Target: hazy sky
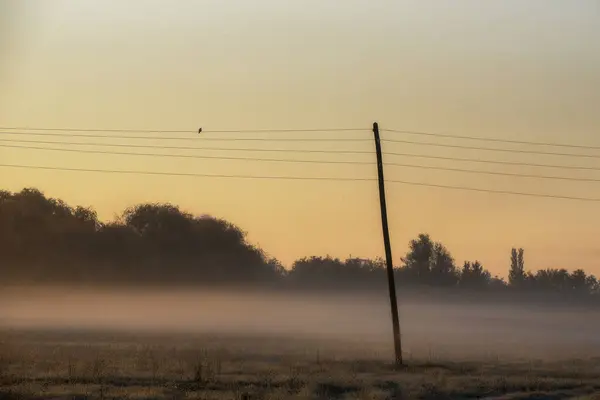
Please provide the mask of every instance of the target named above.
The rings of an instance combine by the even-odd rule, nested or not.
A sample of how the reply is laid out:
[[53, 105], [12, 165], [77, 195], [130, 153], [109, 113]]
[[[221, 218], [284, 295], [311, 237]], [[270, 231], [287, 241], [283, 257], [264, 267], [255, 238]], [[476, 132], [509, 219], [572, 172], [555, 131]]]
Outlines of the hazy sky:
[[[0, 0], [0, 126], [15, 127], [197, 130], [291, 128], [365, 127], [365, 132], [336, 133], [238, 134], [227, 137], [312, 138], [371, 138], [369, 128], [375, 119], [385, 128], [516, 139], [600, 145], [600, 4], [596, 0], [582, 1], [548, 0], [460, 1], [338, 0], [118, 1], [58, 0], [47, 2]], [[104, 220], [137, 201], [170, 201], [194, 213], [208, 213], [231, 220], [249, 232], [249, 238], [286, 263], [298, 257], [313, 254], [371, 257], [383, 255], [376, 183], [219, 179], [105, 174], [0, 168], [1, 186], [14, 191], [33, 186], [73, 204], [93, 205]], [[506, 274], [511, 246], [525, 247], [527, 268], [580, 267], [600, 275], [600, 250], [597, 245], [600, 203], [518, 197], [391, 184], [387, 188], [393, 252], [397, 262], [406, 250], [409, 239], [424, 231], [446, 244], [460, 264], [465, 259], [480, 259], [493, 273]], [[125, 169], [217, 174], [288, 175], [375, 178], [375, 165], [322, 165], [82, 154], [0, 147], [0, 163], [100, 169]], [[516, 178], [388, 166], [386, 178], [436, 184], [600, 198], [600, 183]], [[384, 143], [384, 151], [552, 164], [600, 166], [599, 159], [502, 153], [390, 143]], [[253, 143], [122, 140], [112, 139], [103, 142], [255, 148], [373, 150], [373, 143]], [[505, 172], [600, 178], [600, 173], [492, 165], [388, 156], [386, 161]], [[184, 151], [155, 149], [151, 152], [233, 156], [372, 161], [375, 155], [256, 153], [236, 151]], [[480, 146], [583, 153], [587, 150], [529, 147], [384, 133], [389, 138]], [[75, 138], [49, 138], [0, 134], [0, 139], [79, 141]], [[102, 150], [135, 152], [140, 150], [95, 147]]]

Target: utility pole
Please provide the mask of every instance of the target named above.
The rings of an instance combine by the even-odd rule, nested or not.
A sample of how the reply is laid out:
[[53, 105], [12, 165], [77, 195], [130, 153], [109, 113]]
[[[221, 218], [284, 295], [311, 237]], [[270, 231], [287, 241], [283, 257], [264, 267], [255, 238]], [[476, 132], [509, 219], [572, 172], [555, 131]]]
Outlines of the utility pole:
[[393, 332], [395, 355], [395, 361], [397, 366], [403, 365], [400, 328], [395, 284], [392, 255], [387, 217], [387, 212], [385, 190], [385, 185], [379, 129], [378, 122], [373, 122], [373, 131], [376, 150], [380, 204], [383, 236], [385, 250], [387, 274], [392, 318]]

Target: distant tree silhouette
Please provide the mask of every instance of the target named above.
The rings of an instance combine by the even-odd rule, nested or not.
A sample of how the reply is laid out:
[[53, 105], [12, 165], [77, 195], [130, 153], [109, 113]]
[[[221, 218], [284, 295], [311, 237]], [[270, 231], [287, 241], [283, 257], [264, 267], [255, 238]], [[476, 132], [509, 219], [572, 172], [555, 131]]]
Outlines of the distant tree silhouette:
[[403, 263], [402, 267], [405, 271], [404, 275], [409, 282], [422, 283], [428, 282], [430, 278], [430, 265], [434, 255], [434, 244], [429, 235], [425, 234], [419, 234], [417, 239], [412, 240], [409, 244], [409, 251], [402, 260]]
[[556, 293], [572, 296], [574, 295], [579, 296], [597, 293], [598, 281], [594, 275], [587, 276], [583, 270], [579, 269], [570, 273], [565, 269], [546, 269], [538, 271], [530, 276], [531, 285], [531, 289], [535, 290], [539, 292]]
[[513, 287], [518, 288], [522, 288], [526, 280], [526, 276], [524, 268], [524, 251], [521, 247], [520, 249], [513, 248], [511, 252], [511, 263], [509, 273], [509, 284]]
[[589, 292], [589, 294], [596, 295], [600, 295], [600, 282], [595, 276], [591, 275], [592, 276], [587, 276], [586, 281], [586, 285], [587, 289]]
[[496, 291], [502, 290], [507, 288], [508, 284], [507, 283], [503, 278], [497, 276], [493, 276], [489, 282], [489, 288]]
[[236, 226], [226, 221], [207, 216], [195, 217], [170, 204], [143, 204], [127, 209], [121, 217], [124, 224], [140, 237], [144, 249], [142, 257], [147, 270], [154, 274], [163, 274], [168, 268], [169, 276], [182, 278], [186, 276], [210, 282], [249, 282], [271, 280], [280, 272], [279, 266], [269, 263], [263, 251], [247, 243], [245, 233]]
[[589, 284], [588, 278], [584, 270], [578, 269], [571, 273], [570, 277], [570, 289], [577, 293], [585, 293], [590, 292], [592, 288], [588, 286]]
[[312, 256], [303, 258], [295, 261], [288, 275], [291, 284], [297, 287], [301, 287], [317, 289], [330, 288], [344, 288], [348, 289], [381, 287], [385, 288], [384, 264], [382, 260], [364, 260], [356, 258], [349, 258], [343, 261], [338, 258], [333, 258], [329, 256], [323, 257]]
[[81, 252], [84, 246], [83, 236], [78, 235], [90, 224], [89, 220], [79, 220], [85, 215], [87, 219], [93, 217], [93, 213], [88, 215], [83, 208], [73, 209], [60, 200], [48, 199], [39, 191], [35, 189], [27, 188], [18, 193], [12, 194], [3, 192], [0, 198], [0, 239], [2, 243], [2, 256], [11, 270], [11, 274], [20, 277], [33, 272], [39, 280], [53, 279], [58, 276], [63, 277], [67, 274], [73, 274], [77, 258], [81, 257]]
[[3, 268], [5, 275], [17, 280], [22, 279], [33, 281], [60, 280], [84, 280], [93, 281], [114, 280], [174, 282], [270, 282], [279, 280], [283, 268], [276, 260], [268, 259], [263, 251], [247, 243], [244, 232], [229, 222], [211, 217], [195, 217], [170, 204], [143, 204], [129, 208], [115, 221], [107, 224], [100, 223], [94, 210], [82, 207], [71, 208], [62, 201], [46, 197], [36, 189], [24, 189], [18, 193], [0, 192], [0, 239], [3, 261], [9, 267]]
[[[243, 230], [228, 221], [205, 215], [193, 215], [172, 204], [145, 203], [128, 208], [113, 221], [101, 222], [92, 207], [71, 207], [61, 200], [47, 197], [37, 189], [26, 188], [18, 192], [0, 191], [0, 283], [76, 282], [142, 284], [147, 283], [213, 285], [222, 284], [273, 285], [283, 288], [341, 290], [365, 290], [384, 293], [388, 290], [385, 264], [382, 259], [369, 260], [351, 257], [344, 259], [316, 256], [299, 258], [287, 271], [277, 259], [268, 256], [262, 249], [249, 243]], [[512, 294], [505, 288], [517, 288], [522, 292], [566, 298], [600, 298], [600, 284], [597, 278], [580, 269], [570, 272], [565, 269], [546, 269], [535, 272], [525, 271], [523, 248], [512, 248], [508, 283], [487, 271], [479, 261], [465, 261], [461, 269], [457, 268], [450, 252], [442, 243], [433, 241], [429, 235], [423, 233], [409, 243], [409, 250], [395, 269], [398, 286], [420, 288], [427, 286], [456, 291], [471, 290]]]
[[402, 260], [403, 264], [404, 274], [407, 280], [421, 284], [428, 284], [438, 286], [453, 286], [458, 283], [459, 275], [450, 252], [440, 243], [434, 243], [428, 234], [420, 234], [417, 239], [411, 241], [409, 245], [409, 251]]
[[462, 268], [460, 272], [460, 286], [471, 289], [481, 289], [489, 287], [492, 283], [492, 278], [490, 273], [486, 270], [483, 267], [479, 261], [472, 262], [465, 261]]
[[569, 288], [569, 273], [563, 269], [546, 269], [537, 271], [533, 276], [534, 289], [543, 291], [564, 292]]
[[436, 243], [434, 247], [433, 259], [431, 265], [431, 280], [434, 285], [443, 286], [454, 286], [458, 283], [459, 275], [456, 267], [454, 263], [454, 260], [449, 251], [440, 243]]

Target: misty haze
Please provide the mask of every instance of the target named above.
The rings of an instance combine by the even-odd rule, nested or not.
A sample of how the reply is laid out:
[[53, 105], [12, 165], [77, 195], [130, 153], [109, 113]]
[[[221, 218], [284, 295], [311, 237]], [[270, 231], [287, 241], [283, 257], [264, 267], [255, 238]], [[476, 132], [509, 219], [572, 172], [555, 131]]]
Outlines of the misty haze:
[[598, 0], [430, 0], [187, 0], [64, 0], [44, 1], [0, 0], [0, 400], [179, 400], [366, 399], [600, 400], [600, 271], [598, 239], [600, 219], [600, 8]]
[[[119, 332], [134, 334], [187, 334], [191, 336], [205, 334], [278, 337], [282, 341], [298, 339], [322, 340], [323, 351], [337, 340], [337, 349], [329, 349], [333, 354], [343, 348], [344, 342], [359, 355], [380, 358], [388, 358], [391, 335], [388, 299], [384, 296], [366, 296], [359, 293], [342, 295], [298, 294], [260, 294], [255, 291], [165, 290], [83, 290], [74, 288], [22, 289], [4, 291], [0, 299], [0, 320], [5, 328], [22, 328], [37, 330]], [[525, 308], [517, 304], [489, 305], [442, 301], [407, 300], [400, 305], [405, 350], [409, 356], [476, 359], [500, 358], [506, 360], [577, 358], [600, 353], [600, 311], [587, 309], [559, 309], [541, 306]]]

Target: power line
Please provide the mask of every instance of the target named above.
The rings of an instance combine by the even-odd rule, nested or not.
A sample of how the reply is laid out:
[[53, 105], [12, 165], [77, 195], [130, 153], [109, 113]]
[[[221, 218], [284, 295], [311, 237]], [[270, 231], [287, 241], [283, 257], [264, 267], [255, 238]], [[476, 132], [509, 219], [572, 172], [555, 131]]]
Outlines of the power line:
[[30, 143], [41, 144], [60, 145], [93, 146], [118, 147], [121, 148], [147, 148], [158, 149], [181, 150], [203, 150], [226, 151], [243, 151], [266, 152], [308, 153], [343, 154], [371, 154], [373, 153], [370, 151], [333, 150], [323, 150], [301, 149], [280, 149], [250, 148], [204, 147], [149, 145], [129, 144], [102, 143], [92, 142], [67, 142], [45, 141], [33, 140], [11, 139], [0, 139], [0, 142], [21, 143]]
[[414, 182], [395, 180], [388, 181], [392, 183], [429, 187], [448, 189], [466, 191], [470, 191], [487, 193], [511, 195], [533, 197], [548, 198], [569, 200], [593, 202], [600, 202], [600, 198], [592, 198], [582, 197], [566, 196], [545, 194], [520, 192], [500, 190], [484, 189], [460, 186], [455, 186]]
[[[349, 164], [372, 165], [373, 162], [325, 160], [298, 160], [288, 159], [266, 158], [241, 157], [223, 156], [187, 155], [162, 154], [154, 153], [142, 153], [120, 152], [97, 150], [69, 149], [52, 148], [32, 146], [8, 145], [0, 144], [0, 147], [66, 152], [93, 154], [122, 155], [127, 156], [141, 156], [175, 158], [210, 159], [239, 160], [248, 161], [271, 162], [302, 163], [329, 164]], [[526, 178], [532, 178], [558, 180], [589, 182], [600, 182], [600, 179], [553, 176], [532, 174], [525, 174], [491, 171], [474, 170], [457, 168], [398, 163], [391, 162], [385, 164], [391, 166], [447, 171], [455, 172], [481, 174], [504, 176]]]
[[[47, 136], [89, 138], [124, 139], [173, 140], [233, 141], [288, 142], [366, 142], [370, 139], [338, 138], [290, 138], [286, 139], [268, 138], [214, 138], [198, 137], [197, 131], [181, 130], [147, 130], [125, 129], [95, 129], [53, 128], [32, 128], [0, 127], [0, 130], [27, 130], [73, 132], [117, 132], [122, 133], [126, 132], [147, 133], [194, 133], [194, 137], [168, 137], [146, 136], [83, 135], [60, 133], [14, 132], [0, 132], [0, 134], [13, 135]], [[501, 152], [548, 155], [582, 158], [590, 158], [599, 159], [599, 155], [564, 153], [527, 150], [494, 148], [436, 143], [419, 142], [415, 141], [398, 139], [381, 139], [385, 142], [410, 144], [427, 146]], [[448, 135], [424, 132], [385, 129], [381, 131], [426, 135], [437, 137], [448, 137], [510, 143], [543, 145], [564, 147], [600, 149], [600, 147], [577, 145], [567, 145], [551, 143], [516, 141], [455, 135]], [[271, 132], [329, 132], [366, 131], [360, 128], [325, 128], [321, 129], [298, 129], [214, 130], [203, 130], [203, 133], [241, 133], [246, 132], [250, 133]], [[96, 143], [74, 143], [60, 142], [64, 144], [118, 146], [114, 144]], [[55, 142], [29, 141], [21, 142], [55, 144]], [[149, 148], [146, 146], [126, 145], [130, 147], [138, 147]], [[173, 149], [180, 149], [176, 147], [167, 147]], [[9, 139], [0, 139], [5, 142]], [[354, 152], [346, 154], [357, 154]]]
[[[577, 144], [571, 144], [552, 142], [527, 141], [484, 137], [478, 136], [460, 135], [436, 133], [421, 131], [390, 129], [380, 129], [385, 132], [399, 133], [435, 137], [463, 139], [491, 142], [533, 145], [572, 148], [595, 149], [600, 149], [600, 146]], [[24, 127], [6, 126], [0, 128], [0, 130], [23, 131], [56, 132], [83, 132], [126, 133], [179, 133], [198, 134], [196, 129], [179, 130], [165, 129], [140, 129], [82, 128], [60, 127], [56, 128], [40, 127]], [[296, 132], [300, 133], [307, 132], [339, 132], [368, 131], [364, 128], [311, 128], [307, 129], [242, 129], [216, 130], [204, 129], [203, 133], [283, 133]]]
[[[378, 179], [372, 178], [355, 178], [333, 177], [311, 177], [287, 176], [236, 175], [214, 174], [181, 173], [152, 171], [126, 170], [112, 170], [92, 169], [40, 166], [9, 164], [0, 164], [0, 167], [41, 170], [49, 170], [75, 172], [104, 173], [119, 174], [151, 175], [191, 177], [216, 178], [264, 179], [283, 180], [308, 180], [331, 181], [375, 181]], [[477, 188], [461, 186], [456, 186], [397, 180], [388, 180], [387, 182], [399, 184], [467, 191], [522, 196], [559, 199], [592, 202], [600, 202], [600, 198], [595, 198], [568, 196], [545, 194], [521, 192]]]
[[274, 176], [252, 175], [242, 175], [191, 173], [163, 172], [157, 171], [123, 170], [86, 169], [80, 168], [55, 167], [47, 166], [15, 165], [17, 164], [0, 164], [0, 167], [13, 168], [18, 168], [44, 170], [51, 170], [75, 172], [109, 173], [114, 174], [156, 175], [163, 176], [201, 177], [210, 178], [228, 178], [251, 179], [295, 180], [311, 180], [334, 181], [374, 181], [374, 178], [356, 178], [334, 177], [325, 177], [287, 176]]
[[[571, 148], [594, 149], [600, 150], [600, 146], [551, 142], [526, 141], [475, 136], [446, 134], [421, 131], [390, 129], [380, 129], [384, 132], [388, 132], [446, 138], [450, 138], [502, 143], [533, 145]], [[72, 128], [22, 127], [6, 126], [0, 128], [0, 130], [11, 131], [65, 132], [93, 132], [116, 133], [178, 133], [197, 134], [197, 130], [142, 129], [80, 128]], [[203, 129], [203, 133], [291, 133], [295, 132], [299, 133], [314, 132], [351, 132], [365, 131], [368, 129], [362, 128], [310, 128], [308, 129], [241, 129], [217, 130]], [[25, 134], [39, 136], [45, 135], [50, 136], [83, 137], [91, 137], [100, 138], [112, 136], [97, 135], [74, 135], [42, 133], [32, 132], [0, 132], [4, 134]], [[113, 138], [134, 139], [157, 139], [188, 140], [193, 138], [170, 138], [129, 136], [117, 137]], [[281, 140], [279, 139], [265, 139], [227, 138], [219, 139], [215, 138], [212, 140]], [[299, 141], [309, 141], [328, 140], [330, 139], [295, 139]], [[331, 140], [347, 140], [354, 141], [359, 140], [361, 141], [369, 139], [350, 139], [340, 138]], [[406, 143], [405, 142], [392, 139], [382, 139], [386, 141]]]
[[0, 144], [0, 147], [50, 151], [69, 152], [77, 153], [98, 154], [116, 155], [137, 156], [176, 158], [209, 159], [236, 160], [250, 161], [271, 162], [304, 163], [327, 164], [350, 164], [371, 165], [375, 162], [361, 161], [327, 160], [286, 159], [274, 158], [235, 157], [233, 156], [218, 156], [196, 155], [163, 154], [155, 153], [143, 153], [121, 152], [97, 150], [71, 149], [52, 148], [44, 147], [32, 146], [10, 145]]
[[149, 140], [171, 140], [206, 141], [257, 141], [280, 142], [368, 142], [371, 140], [367, 139], [343, 138], [288, 138], [284, 139], [280, 138], [233, 138], [229, 137], [215, 138], [206, 138], [203, 133], [212, 133], [209, 131], [203, 131], [201, 136], [195, 131], [194, 136], [186, 137], [145, 136], [103, 135], [98, 135], [65, 133], [13, 132], [0, 131], [0, 135], [17, 135], [21, 136], [26, 135], [30, 136], [53, 137], [84, 138], [122, 139]]
[[[193, 130], [166, 130], [144, 129], [118, 129], [62, 128], [52, 128], [38, 127], [34, 128], [30, 127], [0, 127], [0, 130], [7, 130], [53, 132], [96, 132], [131, 133], [192, 133], [197, 134], [197, 128]], [[362, 131], [368, 130], [364, 128], [311, 128], [309, 129], [254, 129], [220, 130], [202, 130], [206, 133], [287, 133], [296, 132], [300, 133], [305, 132], [339, 132]]]
[[[426, 155], [407, 153], [389, 152], [384, 152], [385, 155], [409, 157], [417, 158], [434, 159], [453, 161], [458, 161], [479, 163], [503, 165], [517, 166], [536, 167], [549, 168], [573, 170], [577, 170], [600, 171], [600, 167], [576, 166], [536, 163], [501, 161], [470, 158], [440, 156]], [[389, 165], [394, 163], [385, 163]]]
[[409, 164], [389, 163], [387, 165], [402, 167], [437, 170], [457, 172], [493, 175], [514, 177], [527, 178], [547, 179], [554, 180], [574, 181], [589, 182], [600, 182], [600, 179], [594, 178], [584, 178], [568, 177], [544, 175], [530, 174], [523, 174], [491, 171], [473, 170], [457, 168], [445, 167], [429, 166]]
[[562, 147], [569, 148], [596, 149], [600, 149], [600, 146], [576, 144], [569, 144], [553, 142], [545, 142], [529, 141], [482, 137], [474, 136], [434, 133], [419, 131], [402, 130], [390, 129], [382, 129], [382, 131], [389, 132], [407, 134], [426, 136], [448, 138], [474, 140], [488, 142], [508, 143], [515, 144], [535, 145], [542, 146]]
[[99, 129], [77, 128], [41, 128], [19, 127], [0, 127], [0, 130], [34, 131], [49, 132], [110, 132], [119, 133], [191, 133], [197, 133], [197, 130], [149, 130], [127, 129]]
[[[373, 162], [363, 161], [352, 161], [306, 160], [242, 157], [220, 156], [192, 155], [180, 155], [149, 153], [138, 153], [96, 150], [72, 149], [52, 148], [44, 147], [0, 144], [0, 147], [52, 151], [99, 154], [166, 157], [177, 158], [216, 159], [257, 161], [274, 162], [333, 164], [371, 165]], [[573, 166], [519, 162], [501, 161], [467, 158], [426, 155], [408, 153], [388, 152], [384, 152], [385, 155], [454, 161], [459, 161], [479, 163], [516, 166], [538, 167], [571, 170], [596, 171], [600, 171], [600, 167]], [[60, 145], [94, 145], [89, 143], [56, 142], [9, 140], [0, 139], [0, 142], [6, 141], [15, 142], [36, 143]], [[141, 146], [144, 148], [170, 149], [172, 147], [156, 146]], [[385, 165], [400, 166], [406, 166], [408, 165], [391, 162], [386, 162]], [[203, 148], [176, 147], [176, 149], [192, 149], [202, 150]], [[134, 145], [119, 145], [116, 147], [139, 147]], [[244, 149], [227, 149], [230, 150], [246, 150]], [[256, 149], [247, 149], [253, 151]], [[257, 149], [256, 151], [264, 151]]]
[[469, 146], [448, 144], [434, 143], [419, 142], [407, 140], [393, 139], [382, 139], [382, 141], [394, 143], [401, 143], [436, 147], [453, 148], [488, 151], [530, 154], [550, 155], [559, 156], [565, 156], [577, 158], [589, 158], [600, 159], [600, 155], [580, 154], [567, 153], [547, 152], [530, 150], [508, 149], [493, 148], [485, 147]]

